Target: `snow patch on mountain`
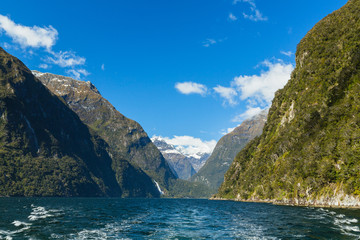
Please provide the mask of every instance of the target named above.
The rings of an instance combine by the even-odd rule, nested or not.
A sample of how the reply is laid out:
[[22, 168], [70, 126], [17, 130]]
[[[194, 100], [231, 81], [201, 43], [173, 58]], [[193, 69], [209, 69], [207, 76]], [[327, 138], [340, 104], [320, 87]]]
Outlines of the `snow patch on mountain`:
[[188, 157], [193, 157], [199, 159], [205, 154], [211, 154], [216, 145], [216, 140], [204, 141], [199, 138], [195, 138], [191, 136], [173, 136], [173, 138], [158, 136], [154, 135], [151, 139], [152, 141], [156, 140], [163, 141], [170, 145], [173, 145], [175, 149], [181, 153], [182, 154]]
[[[151, 139], [158, 148], [169, 162], [174, 162], [175, 159], [179, 160], [180, 156], [183, 156], [184, 160], [189, 161], [196, 172], [203, 166], [208, 158], [211, 154], [216, 144], [215, 140], [208, 141], [204, 141], [199, 138], [195, 138], [191, 136], [174, 136], [173, 138], [158, 136], [154, 135]], [[179, 170], [175, 168], [175, 169], [179, 175]]]

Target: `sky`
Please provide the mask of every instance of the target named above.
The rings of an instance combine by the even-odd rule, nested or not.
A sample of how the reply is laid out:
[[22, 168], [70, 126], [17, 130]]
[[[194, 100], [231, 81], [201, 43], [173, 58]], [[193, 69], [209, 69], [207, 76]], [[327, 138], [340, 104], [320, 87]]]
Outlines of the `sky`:
[[67, 1], [31, 1], [15, 0], [2, 2], [0, 13], [0, 46], [26, 64], [30, 69], [73, 77], [80, 80], [91, 81], [105, 98], [109, 100], [119, 112], [140, 123], [149, 136], [161, 136], [187, 147], [212, 149], [220, 138], [246, 119], [269, 107], [276, 91], [286, 84], [295, 65], [296, 45], [319, 20], [345, 4], [346, 0], [306, 0], [298, 1], [280, 0], [276, 1], [262, 0], [194, 0], [171, 1], [167, 0], [107, 1]]

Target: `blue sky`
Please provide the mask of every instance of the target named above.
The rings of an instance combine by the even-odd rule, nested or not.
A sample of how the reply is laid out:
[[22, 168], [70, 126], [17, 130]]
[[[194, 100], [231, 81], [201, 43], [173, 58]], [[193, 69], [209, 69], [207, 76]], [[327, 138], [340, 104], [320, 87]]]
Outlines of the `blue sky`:
[[319, 20], [345, 4], [346, 0], [306, 0], [298, 1], [280, 0], [276, 1], [260, 0], [191, 0], [173, 1], [165, 0], [143, 1], [19, 1], [3, 1], [0, 12], [0, 45], [25, 63], [30, 69], [70, 76], [94, 83], [101, 93], [124, 115], [139, 122], [150, 136], [158, 135], [170, 138], [177, 136], [188, 136], [200, 139], [207, 144], [213, 145], [223, 134], [239, 124], [246, 118], [269, 106], [275, 90], [282, 87], [286, 82], [295, 64], [295, 56], [296, 46], [301, 39]]

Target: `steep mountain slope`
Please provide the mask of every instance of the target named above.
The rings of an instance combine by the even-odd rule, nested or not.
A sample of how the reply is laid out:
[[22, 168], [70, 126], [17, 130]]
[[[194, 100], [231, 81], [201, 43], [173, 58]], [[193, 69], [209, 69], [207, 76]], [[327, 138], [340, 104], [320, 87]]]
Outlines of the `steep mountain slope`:
[[158, 137], [153, 137], [155, 138], [151, 138], [152, 141], [155, 145], [160, 151], [169, 164], [170, 166], [180, 179], [188, 179], [193, 175], [196, 173], [190, 162], [187, 157], [177, 150], [176, 149], [173, 145], [166, 143], [166, 141]]
[[296, 57], [296, 68], [286, 86], [276, 94], [268, 115], [268, 119], [261, 136], [255, 139], [239, 153], [225, 176], [225, 181], [222, 185], [216, 197], [242, 200], [264, 200], [292, 204], [360, 206], [360, 90], [360, 0], [349, 0], [345, 6], [326, 17], [314, 26], [301, 41], [297, 48]]
[[125, 117], [120, 113], [105, 99], [101, 95], [94, 85], [89, 82], [80, 81], [67, 77], [52, 74], [33, 71], [34, 75], [51, 91], [62, 98], [70, 107], [73, 111], [77, 113], [81, 120], [89, 126], [109, 144], [113, 154], [117, 154], [128, 160], [133, 164], [138, 166], [152, 178], [158, 182], [162, 188], [168, 188], [169, 179], [176, 179], [168, 164], [159, 151], [149, 138], [146, 133], [138, 123]]
[[119, 157], [111, 158], [107, 152], [109, 148], [106, 142], [90, 131], [86, 125], [82, 123], [78, 117], [63, 101], [53, 94], [36, 79], [27, 67], [23, 63], [0, 48], [0, 184], [0, 196], [120, 196], [124, 197], [153, 196], [160, 196], [151, 179], [139, 169], [133, 167], [125, 160]]
[[233, 161], [237, 153], [251, 140], [262, 133], [262, 130], [266, 121], [267, 114], [267, 110], [265, 110], [250, 119], [245, 120], [241, 125], [237, 127], [231, 132], [222, 137], [218, 142], [213, 152], [203, 167], [199, 171], [199, 172], [192, 176], [191, 181], [197, 182], [201, 182], [214, 189], [214, 194], [224, 180], [224, 175]]
[[211, 156], [211, 151], [210, 153], [206, 152], [200, 152], [196, 154], [191, 156], [187, 156], [188, 160], [191, 164], [196, 172], [197, 172], [203, 167], [210, 156]]

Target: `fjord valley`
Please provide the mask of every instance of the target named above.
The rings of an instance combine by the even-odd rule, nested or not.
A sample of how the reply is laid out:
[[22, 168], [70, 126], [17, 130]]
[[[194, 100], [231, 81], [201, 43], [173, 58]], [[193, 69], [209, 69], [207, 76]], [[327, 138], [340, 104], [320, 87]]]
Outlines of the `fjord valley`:
[[358, 18], [359, 2], [352, 0], [340, 9], [321, 20], [299, 43], [296, 54], [296, 67], [285, 87], [276, 93], [270, 110], [263, 110], [244, 119], [241, 124], [230, 131], [219, 140], [213, 151], [207, 146], [202, 150], [186, 152], [183, 146], [176, 147], [169, 143], [169, 138], [154, 136], [151, 140], [139, 123], [124, 116], [107, 100], [100, 93], [92, 83], [74, 79], [69, 77], [29, 70], [22, 62], [1, 49], [2, 112], [1, 191], [1, 196], [107, 196], [130, 197], [180, 197], [208, 198], [220, 188], [214, 198], [253, 201], [261, 201], [305, 205], [332, 205], [357, 206], [360, 188], [358, 182], [359, 164], [357, 150], [359, 130], [358, 117], [358, 100], [357, 96], [359, 60], [359, 45], [356, 33], [359, 29]]
[[[85, 124], [103, 138], [109, 145], [109, 152], [112, 157], [120, 156], [141, 169], [151, 178], [157, 187], [157, 191], [167, 197], [210, 197], [209, 188], [203, 184], [199, 183], [193, 183], [181, 180], [182, 176], [173, 169], [171, 161], [165, 159], [160, 151], [156, 146], [156, 141], [153, 143], [139, 124], [133, 120], [127, 118], [119, 112], [103, 97], [93, 84], [86, 82], [73, 79], [69, 77], [47, 73], [42, 73], [38, 71], [33, 71], [33, 73], [50, 91], [64, 100], [68, 105], [80, 118]], [[136, 177], [129, 174], [125, 176], [121, 173], [116, 173], [119, 178], [132, 178], [132, 181], [136, 182]], [[188, 167], [193, 167], [189, 162]]]
[[360, 114], [359, 110], [360, 70], [360, 0], [350, 0], [345, 6], [324, 18], [311, 29], [298, 45], [296, 55], [296, 66], [287, 85], [276, 93], [268, 114], [268, 118], [261, 136], [254, 139], [238, 154], [225, 176], [225, 180], [215, 198], [260, 201], [299, 205], [360, 207], [360, 156], [359, 152], [360, 136]]
[[[154, 2], [108, 1], [104, 4], [89, 2], [85, 5], [77, 1], [45, 4], [21, 0], [15, 5], [9, 1], [2, 3], [2, 9], [9, 14], [0, 17], [0, 239], [295, 239], [360, 239], [360, 0], [277, 1], [255, 0], [194, 1], [190, 0]], [[63, 13], [60, 17], [49, 10], [56, 8]], [[63, 18], [76, 13], [77, 18]]]
[[2, 117], [2, 139], [1, 196], [101, 196], [124, 197], [158, 197], [162, 194], [171, 197], [210, 197], [209, 189], [203, 184], [181, 181], [178, 177], [138, 123], [125, 117], [114, 108], [107, 100], [102, 97], [96, 87], [89, 82], [80, 81], [67, 77], [29, 70], [17, 59], [1, 49], [2, 57], [3, 104]]

